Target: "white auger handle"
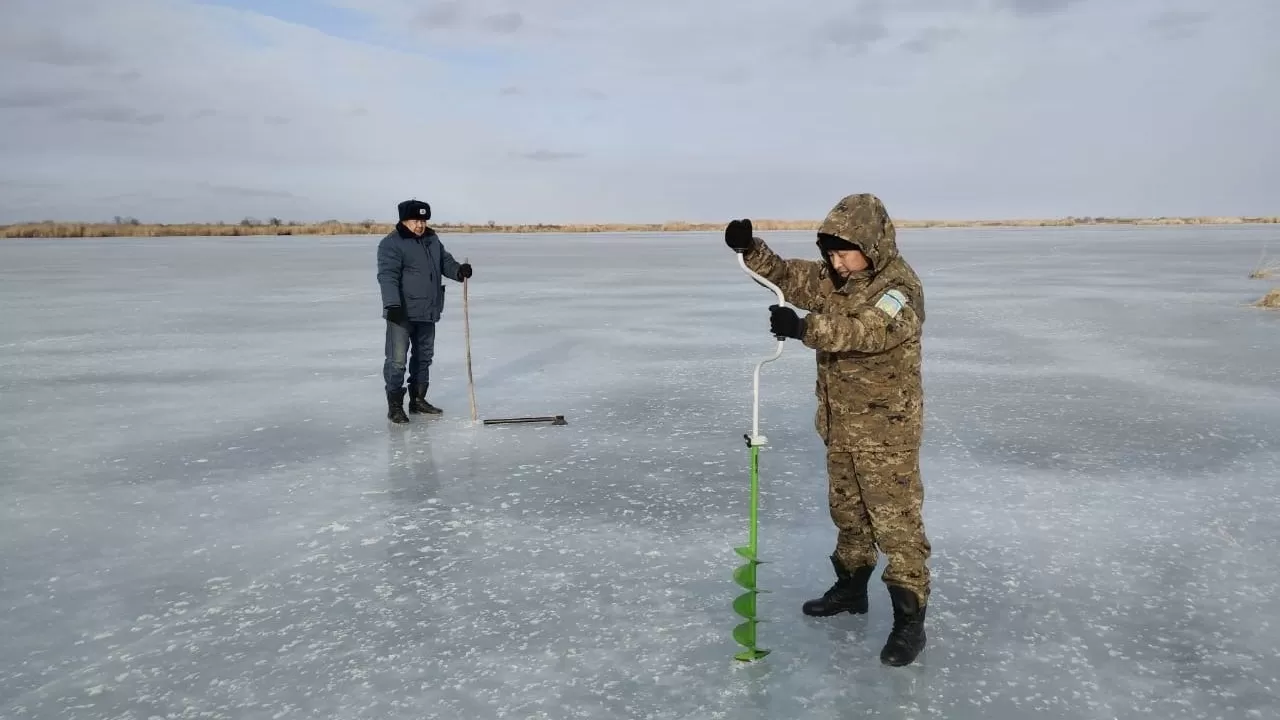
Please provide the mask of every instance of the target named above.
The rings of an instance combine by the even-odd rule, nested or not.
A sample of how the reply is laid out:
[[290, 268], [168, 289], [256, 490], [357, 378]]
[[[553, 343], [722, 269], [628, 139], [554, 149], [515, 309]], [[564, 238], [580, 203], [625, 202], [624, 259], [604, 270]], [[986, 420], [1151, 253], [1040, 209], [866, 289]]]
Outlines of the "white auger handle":
[[[777, 342], [776, 349], [772, 356], [763, 359], [756, 364], [753, 376], [753, 395], [752, 432], [747, 438], [748, 446], [757, 446], [767, 444], [767, 439], [759, 433], [759, 380], [761, 368], [765, 364], [776, 360], [781, 356], [784, 346], [784, 337], [775, 335]], [[773, 292], [777, 299], [777, 303], [780, 307], [785, 304], [784, 294], [778, 286], [749, 268], [746, 264], [743, 252], [738, 252], [738, 262], [743, 271], [759, 284]]]
[[[773, 292], [777, 298], [777, 304], [781, 306], [786, 304], [785, 298], [783, 293], [779, 287], [767, 279], [750, 269], [746, 264], [743, 252], [738, 252], [738, 261], [741, 268], [754, 280], [759, 284]], [[785, 340], [784, 336], [775, 336], [780, 342]]]

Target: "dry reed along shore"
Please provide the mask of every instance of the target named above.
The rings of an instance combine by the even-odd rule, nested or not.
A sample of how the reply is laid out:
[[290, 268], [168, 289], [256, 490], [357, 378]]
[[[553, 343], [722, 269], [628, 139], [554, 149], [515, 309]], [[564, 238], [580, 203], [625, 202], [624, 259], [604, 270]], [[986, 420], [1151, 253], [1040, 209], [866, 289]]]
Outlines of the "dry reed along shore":
[[[262, 221], [247, 219], [237, 223], [208, 223], [162, 224], [143, 223], [133, 218], [119, 218], [112, 222], [68, 222], [50, 221], [0, 226], [0, 238], [157, 237], [295, 235], [382, 235], [391, 231], [394, 224], [369, 220], [354, 223], [334, 220], [316, 223], [285, 222], [277, 219]], [[1150, 218], [1070, 217], [1055, 219], [967, 220], [896, 220], [895, 225], [900, 228], [1028, 227], [1111, 225], [1207, 225], [1280, 223], [1280, 216], [1266, 217], [1172, 217]], [[649, 224], [550, 224], [442, 223], [433, 225], [439, 232], [460, 233], [496, 232], [511, 233], [673, 232], [722, 230], [725, 223], [695, 223], [675, 221]], [[815, 230], [819, 223], [815, 220], [789, 221], [764, 219], [752, 221], [757, 230]]]

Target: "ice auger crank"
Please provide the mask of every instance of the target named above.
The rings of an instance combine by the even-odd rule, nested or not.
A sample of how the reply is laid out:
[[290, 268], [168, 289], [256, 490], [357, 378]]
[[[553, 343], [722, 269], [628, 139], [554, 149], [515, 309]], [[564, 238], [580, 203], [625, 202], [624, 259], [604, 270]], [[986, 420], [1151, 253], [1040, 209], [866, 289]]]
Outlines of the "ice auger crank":
[[[759, 379], [762, 366], [779, 358], [783, 352], [784, 338], [776, 335], [777, 347], [772, 356], [764, 358], [756, 364], [753, 376], [753, 399], [751, 432], [745, 436], [750, 453], [750, 485], [748, 541], [747, 545], [733, 548], [736, 553], [746, 559], [746, 563], [736, 568], [734, 572], [734, 581], [747, 590], [733, 601], [734, 612], [746, 619], [733, 630], [734, 640], [747, 648], [733, 656], [739, 661], [753, 661], [764, 657], [771, 651], [757, 646], [757, 598], [758, 594], [756, 569], [761, 563], [758, 554], [758, 500], [759, 490], [758, 467], [759, 448], [767, 443], [767, 439], [759, 432]], [[743, 252], [738, 251], [738, 260], [740, 267], [759, 284], [772, 291], [777, 296], [777, 305], [785, 304], [784, 294], [776, 285], [750, 269], [746, 264]]]
[[[474, 387], [474, 379], [472, 369], [472, 360], [469, 317], [468, 281], [465, 277], [462, 281], [463, 287], [463, 311], [466, 352], [466, 361], [471, 410], [471, 418], [474, 425], [478, 418]], [[496, 425], [545, 423], [553, 425], [562, 426], [567, 424], [565, 417], [560, 414], [545, 416], [533, 416], [483, 419], [483, 425], [487, 426]], [[469, 259], [464, 259], [464, 263], [469, 263]]]

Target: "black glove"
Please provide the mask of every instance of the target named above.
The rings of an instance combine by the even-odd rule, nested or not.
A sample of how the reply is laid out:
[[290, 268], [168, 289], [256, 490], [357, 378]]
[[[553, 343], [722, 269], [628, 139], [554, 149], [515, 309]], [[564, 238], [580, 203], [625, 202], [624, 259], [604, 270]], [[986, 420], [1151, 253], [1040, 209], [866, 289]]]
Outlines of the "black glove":
[[472, 266], [468, 263], [462, 263], [458, 269], [458, 275], [460, 279], [465, 279], [470, 278], [473, 274]]
[[750, 219], [732, 220], [725, 229], [725, 241], [728, 246], [736, 252], [742, 253], [746, 251], [751, 245], [753, 238], [753, 229]]
[[396, 305], [386, 307], [386, 320], [395, 323], [402, 323], [407, 321], [407, 314], [403, 307]]
[[775, 305], [769, 307], [771, 313], [770, 322], [770, 328], [775, 337], [788, 337], [802, 340], [805, 332], [805, 320], [801, 319], [794, 310], [788, 307]]

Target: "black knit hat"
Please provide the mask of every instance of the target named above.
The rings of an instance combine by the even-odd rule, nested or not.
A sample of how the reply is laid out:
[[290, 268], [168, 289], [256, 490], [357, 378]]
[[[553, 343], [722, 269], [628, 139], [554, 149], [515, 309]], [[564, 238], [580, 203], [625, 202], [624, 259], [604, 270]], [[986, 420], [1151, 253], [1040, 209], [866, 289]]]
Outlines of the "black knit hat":
[[425, 202], [414, 199], [404, 201], [398, 204], [399, 220], [403, 222], [408, 219], [415, 219], [429, 220], [431, 217], [431, 209], [429, 204]]
[[862, 248], [857, 244], [845, 240], [830, 234], [822, 233], [818, 235], [817, 244], [819, 248], [825, 251], [854, 250], [862, 251]]

